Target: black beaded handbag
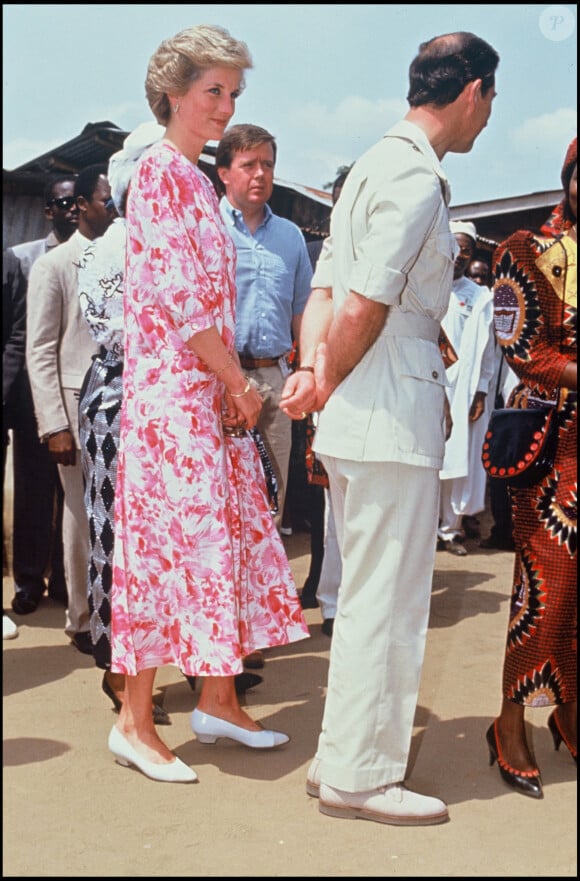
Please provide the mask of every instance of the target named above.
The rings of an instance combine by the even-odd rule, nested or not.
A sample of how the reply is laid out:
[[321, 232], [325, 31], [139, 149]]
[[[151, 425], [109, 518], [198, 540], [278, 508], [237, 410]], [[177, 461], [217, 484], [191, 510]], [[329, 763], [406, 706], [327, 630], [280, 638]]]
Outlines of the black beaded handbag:
[[[560, 422], [559, 410], [560, 394], [559, 389], [556, 400], [546, 401], [528, 398], [524, 408], [501, 407], [493, 409], [483, 443], [481, 457], [484, 468], [490, 478], [504, 480], [509, 487], [526, 488], [538, 484], [553, 468], [557, 450]], [[561, 335], [563, 331], [565, 317], [565, 302], [562, 297]], [[496, 408], [498, 397], [501, 372], [500, 368], [496, 391]], [[563, 257], [566, 262], [566, 252], [563, 248]]]
[[508, 485], [518, 488], [533, 486], [541, 481], [553, 468], [557, 448], [559, 425], [557, 404], [551, 403], [521, 409], [507, 408], [496, 409], [492, 412], [482, 448], [482, 460], [484, 468], [490, 478], [505, 480]]

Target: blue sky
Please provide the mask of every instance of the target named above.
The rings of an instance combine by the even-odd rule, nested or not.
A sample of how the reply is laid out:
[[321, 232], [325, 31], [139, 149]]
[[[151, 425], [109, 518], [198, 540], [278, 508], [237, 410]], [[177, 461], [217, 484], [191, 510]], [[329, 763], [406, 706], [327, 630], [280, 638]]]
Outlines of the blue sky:
[[559, 172], [567, 145], [577, 130], [577, 5], [515, 4], [416, 4], [310, 4], [135, 4], [3, 4], [3, 168], [13, 168], [78, 135], [88, 122], [110, 121], [127, 130], [152, 117], [143, 92], [147, 62], [161, 41], [182, 29], [200, 23], [219, 24], [247, 43], [255, 61], [232, 122], [261, 124], [276, 136], [278, 144], [277, 178], [321, 188], [333, 179], [339, 165], [351, 163], [407, 111], [408, 67], [422, 41], [453, 30], [470, 30], [490, 42], [500, 54], [496, 99], [490, 123], [469, 155], [448, 155], [442, 163], [450, 179], [454, 205], [560, 188]]

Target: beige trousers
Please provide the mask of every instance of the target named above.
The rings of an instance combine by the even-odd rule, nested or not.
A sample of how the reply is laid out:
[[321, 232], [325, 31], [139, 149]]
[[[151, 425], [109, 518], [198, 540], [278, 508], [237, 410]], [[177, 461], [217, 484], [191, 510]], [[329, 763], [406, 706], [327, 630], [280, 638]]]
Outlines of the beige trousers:
[[330, 489], [343, 568], [331, 648], [327, 695], [316, 757], [321, 760], [321, 781], [340, 789], [356, 793], [405, 779], [425, 648], [435, 555], [440, 483], [438, 470], [395, 463], [354, 462], [321, 455], [330, 479]]
[[65, 633], [71, 637], [77, 633], [89, 630], [88, 586], [89, 528], [84, 498], [82, 468], [80, 460], [80, 450], [77, 449], [77, 460], [74, 466], [57, 465], [64, 493], [63, 524], [62, 529], [65, 577], [67, 586], [68, 604], [66, 612]]

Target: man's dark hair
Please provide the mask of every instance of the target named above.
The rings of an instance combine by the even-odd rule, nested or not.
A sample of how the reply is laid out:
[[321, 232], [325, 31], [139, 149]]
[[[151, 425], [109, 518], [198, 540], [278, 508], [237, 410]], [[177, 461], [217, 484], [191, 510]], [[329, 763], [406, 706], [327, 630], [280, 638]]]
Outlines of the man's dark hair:
[[87, 201], [91, 201], [94, 195], [98, 183], [99, 175], [107, 176], [109, 167], [105, 164], [95, 164], [82, 169], [79, 173], [75, 181], [75, 187], [74, 192], [75, 198], [84, 197]]
[[276, 160], [277, 148], [274, 136], [264, 128], [249, 124], [239, 124], [231, 127], [225, 132], [217, 147], [216, 154], [216, 168], [222, 167], [229, 168], [232, 162], [235, 153], [251, 149], [264, 143], [268, 143], [272, 145], [274, 160]]
[[60, 174], [60, 175], [51, 177], [45, 186], [44, 193], [44, 201], [47, 206], [54, 196], [54, 189], [57, 184], [72, 182], [74, 185], [77, 175], [71, 172], [70, 174]]
[[338, 171], [337, 175], [332, 185], [332, 191], [331, 189], [333, 205], [339, 197], [335, 194], [341, 190], [348, 175], [354, 164], [354, 162], [347, 166], [341, 166]]
[[499, 63], [499, 55], [486, 41], [469, 32], [457, 32], [436, 37], [421, 44], [417, 55], [410, 65], [409, 80], [410, 85], [407, 100], [411, 108], [428, 104], [443, 107], [452, 103], [459, 97], [466, 85], [478, 79], [482, 79], [482, 94], [486, 94], [495, 84], [495, 72]]

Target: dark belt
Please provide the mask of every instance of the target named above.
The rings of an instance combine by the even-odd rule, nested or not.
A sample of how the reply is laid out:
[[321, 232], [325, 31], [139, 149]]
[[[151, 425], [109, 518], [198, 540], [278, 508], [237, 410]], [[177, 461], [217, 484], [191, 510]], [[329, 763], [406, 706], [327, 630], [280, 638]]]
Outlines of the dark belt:
[[269, 367], [278, 366], [280, 358], [254, 358], [242, 355], [239, 355], [240, 363], [243, 369], [253, 370], [265, 367]]

